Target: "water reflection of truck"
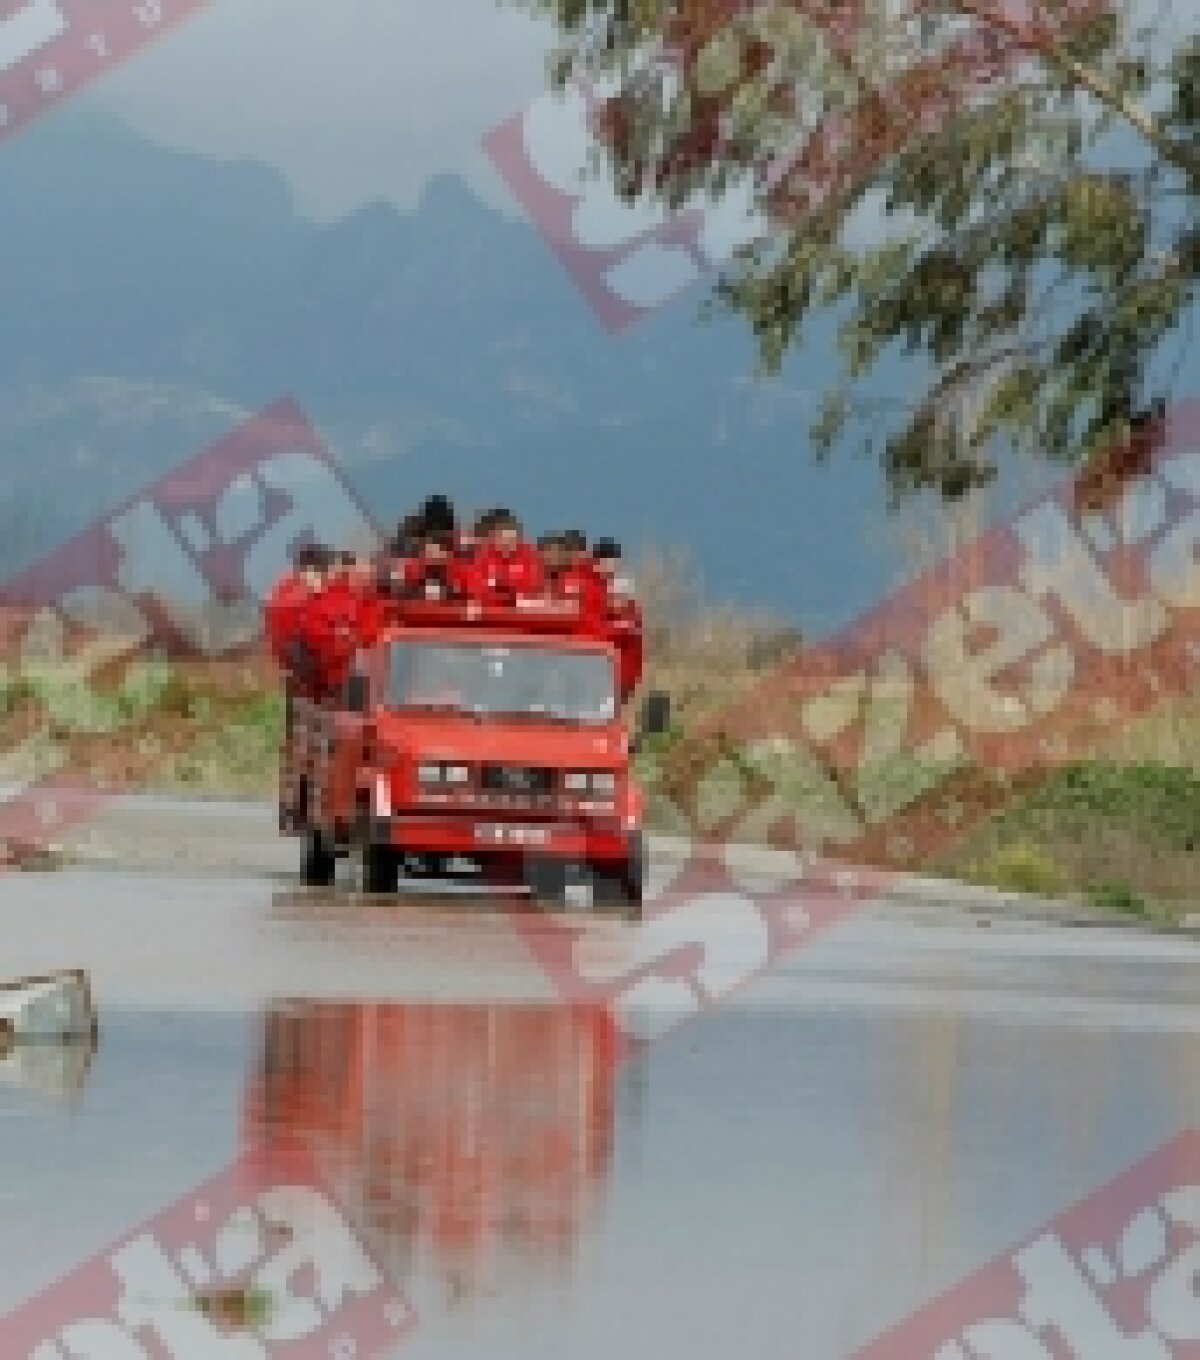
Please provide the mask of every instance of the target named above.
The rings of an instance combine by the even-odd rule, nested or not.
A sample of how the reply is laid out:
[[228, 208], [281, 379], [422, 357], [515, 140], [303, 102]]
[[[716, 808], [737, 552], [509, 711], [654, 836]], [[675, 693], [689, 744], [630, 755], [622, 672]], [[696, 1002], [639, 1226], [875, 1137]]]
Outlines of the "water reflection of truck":
[[610, 1014], [604, 1007], [531, 1004], [379, 1004], [300, 1002], [274, 1005], [266, 1016], [258, 1058], [244, 1104], [245, 1137], [252, 1151], [303, 1147], [369, 1244], [373, 1256], [397, 1282], [425, 1268], [469, 1292], [497, 1270], [505, 1253], [551, 1261], [569, 1258], [590, 1208], [607, 1179], [612, 1157], [619, 1036]]
[[[645, 868], [642, 797], [630, 765], [637, 738], [622, 715], [618, 649], [611, 638], [589, 634], [569, 612], [442, 602], [409, 604], [358, 655], [340, 692], [325, 698], [290, 698], [281, 779], [281, 829], [305, 839], [304, 876], [311, 885], [329, 885], [341, 855], [361, 855], [363, 886], [371, 892], [395, 891], [402, 871], [481, 874], [487, 881], [524, 882], [540, 897], [559, 899], [574, 880], [589, 883], [594, 901], [626, 904], [640, 912]], [[668, 722], [665, 696], [649, 697], [641, 721], [642, 732], [660, 732]]]

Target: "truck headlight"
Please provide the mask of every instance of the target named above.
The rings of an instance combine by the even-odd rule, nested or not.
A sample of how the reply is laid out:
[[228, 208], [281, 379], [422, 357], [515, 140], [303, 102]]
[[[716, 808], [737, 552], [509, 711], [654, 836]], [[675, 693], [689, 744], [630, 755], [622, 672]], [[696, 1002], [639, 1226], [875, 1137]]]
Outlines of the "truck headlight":
[[616, 791], [616, 775], [610, 771], [572, 771], [567, 773], [564, 779], [564, 788], [567, 792], [575, 794], [585, 794], [590, 793], [612, 798]]
[[438, 786], [443, 784], [460, 785], [469, 783], [470, 771], [468, 766], [442, 763], [425, 763], [418, 766], [418, 780], [421, 785]]

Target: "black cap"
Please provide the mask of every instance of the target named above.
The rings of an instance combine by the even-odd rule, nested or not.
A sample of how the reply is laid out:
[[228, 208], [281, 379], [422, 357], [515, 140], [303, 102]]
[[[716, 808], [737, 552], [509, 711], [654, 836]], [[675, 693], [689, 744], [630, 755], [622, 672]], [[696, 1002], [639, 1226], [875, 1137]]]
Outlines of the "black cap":
[[443, 495], [433, 495], [426, 499], [421, 510], [421, 518], [426, 529], [436, 531], [454, 532], [456, 526], [455, 510], [449, 498]]
[[592, 551], [594, 557], [608, 559], [620, 558], [623, 554], [619, 543], [609, 537], [595, 541]]
[[294, 565], [299, 569], [315, 569], [322, 570], [328, 568], [334, 560], [334, 552], [328, 547], [313, 540], [309, 540], [299, 546], [293, 556]]

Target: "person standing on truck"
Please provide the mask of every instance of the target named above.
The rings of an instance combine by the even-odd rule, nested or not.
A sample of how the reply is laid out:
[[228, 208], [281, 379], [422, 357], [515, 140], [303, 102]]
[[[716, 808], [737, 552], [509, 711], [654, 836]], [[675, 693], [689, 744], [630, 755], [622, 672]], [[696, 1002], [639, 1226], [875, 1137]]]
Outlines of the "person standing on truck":
[[457, 520], [453, 505], [449, 498], [443, 495], [434, 495], [427, 498], [420, 509], [419, 516], [423, 531], [441, 534], [457, 535], [458, 529]]
[[468, 565], [457, 557], [454, 533], [444, 530], [427, 530], [422, 540], [421, 551], [411, 578], [407, 585], [406, 598], [431, 601], [452, 601], [467, 598], [468, 584], [464, 574]]
[[376, 563], [375, 592], [383, 607], [388, 602], [405, 598], [409, 588], [416, 575], [422, 535], [422, 522], [419, 514], [409, 514], [403, 518]]
[[544, 574], [544, 582], [547, 593], [551, 598], [560, 598], [560, 579], [569, 564], [569, 556], [564, 535], [557, 532], [543, 534], [537, 541], [537, 548], [541, 558]]
[[356, 613], [355, 629], [358, 647], [373, 646], [386, 620], [385, 603], [376, 589], [376, 570], [374, 561], [366, 556], [352, 552], [343, 554], [343, 568]]
[[459, 559], [468, 562], [473, 562], [479, 549], [480, 543], [480, 537], [478, 529], [478, 519], [473, 525], [462, 521], [455, 533], [456, 555]]
[[316, 654], [322, 692], [331, 693], [340, 687], [348, 674], [350, 663], [356, 651], [365, 641], [370, 628], [357, 559], [353, 553], [343, 552], [335, 555], [321, 591], [312, 599], [307, 611], [309, 641]]
[[536, 599], [542, 596], [545, 586], [545, 572], [537, 548], [525, 540], [519, 520], [508, 509], [498, 508], [489, 513], [488, 530], [483, 544], [476, 557], [476, 564], [485, 598], [491, 602], [512, 604], [520, 600]]
[[592, 553], [592, 558], [605, 590], [606, 632], [617, 648], [619, 660], [619, 682], [622, 699], [627, 699], [640, 679], [643, 664], [642, 621], [640, 608], [635, 598], [632, 579], [622, 574], [621, 546], [610, 538], [596, 541]]
[[568, 530], [547, 536], [542, 541], [542, 555], [547, 567], [547, 593], [551, 600], [573, 604], [581, 617], [594, 625], [602, 623], [605, 617], [606, 587], [592, 566], [585, 537], [580, 530]]
[[622, 550], [620, 544], [611, 539], [601, 539], [596, 542], [593, 548], [591, 558], [595, 570], [604, 583], [608, 610], [611, 615], [631, 607], [637, 609], [632, 578], [622, 572]]
[[397, 526], [396, 532], [387, 547], [388, 555], [405, 560], [414, 556], [419, 552], [421, 534], [424, 528], [422, 517], [416, 513], [411, 513], [403, 518]]
[[591, 558], [588, 547], [588, 541], [586, 535], [580, 529], [569, 529], [563, 532], [562, 538], [567, 552], [569, 565], [578, 568], [588, 568], [591, 564]]
[[326, 546], [311, 541], [302, 545], [294, 554], [292, 570], [284, 572], [274, 586], [264, 606], [264, 623], [270, 649], [277, 662], [289, 677], [296, 693], [313, 698], [321, 688], [321, 658], [310, 632], [310, 611], [324, 589], [327, 575], [332, 563], [332, 553]]

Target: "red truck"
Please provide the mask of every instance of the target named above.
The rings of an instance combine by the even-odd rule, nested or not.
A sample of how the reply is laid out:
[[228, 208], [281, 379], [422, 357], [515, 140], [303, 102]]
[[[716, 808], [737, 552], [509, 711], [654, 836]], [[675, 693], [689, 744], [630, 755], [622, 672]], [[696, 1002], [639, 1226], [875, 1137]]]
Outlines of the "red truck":
[[358, 654], [338, 692], [314, 699], [289, 690], [281, 772], [280, 823], [282, 832], [304, 838], [303, 877], [311, 885], [331, 885], [339, 856], [361, 856], [363, 889], [373, 893], [395, 891], [403, 874], [525, 884], [541, 899], [561, 900], [572, 883], [590, 883], [592, 903], [622, 904], [640, 915], [645, 869], [642, 796], [633, 775], [630, 758], [641, 736], [665, 730], [670, 709], [666, 695], [649, 695], [636, 734], [623, 715], [618, 640], [582, 626], [577, 610], [547, 603], [411, 602], [403, 605]]

